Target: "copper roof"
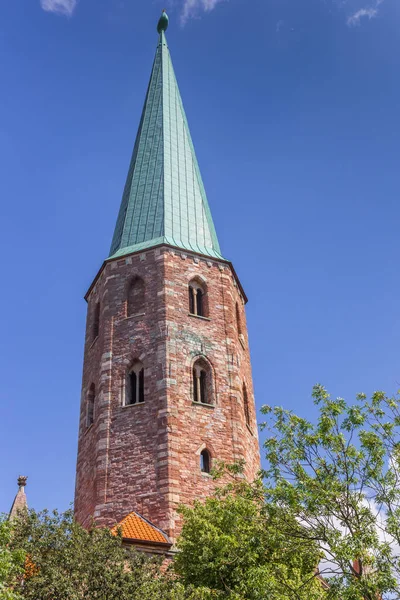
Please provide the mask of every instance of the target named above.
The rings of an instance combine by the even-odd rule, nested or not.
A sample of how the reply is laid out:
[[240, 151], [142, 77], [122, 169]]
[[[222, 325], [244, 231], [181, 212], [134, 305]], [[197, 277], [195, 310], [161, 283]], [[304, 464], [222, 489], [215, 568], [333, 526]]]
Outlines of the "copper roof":
[[164, 12], [159, 23], [159, 39], [147, 94], [121, 203], [109, 257], [115, 258], [163, 244], [198, 253], [218, 259], [222, 257], [188, 124], [165, 35], [169, 17]]

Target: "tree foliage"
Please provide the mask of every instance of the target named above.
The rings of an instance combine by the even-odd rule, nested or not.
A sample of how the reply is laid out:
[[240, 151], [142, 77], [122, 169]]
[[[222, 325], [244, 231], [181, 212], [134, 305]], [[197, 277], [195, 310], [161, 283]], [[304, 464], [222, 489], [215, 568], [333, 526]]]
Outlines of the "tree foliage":
[[20, 551], [10, 549], [12, 530], [11, 523], [7, 520], [5, 516], [0, 516], [0, 600], [19, 600], [20, 596], [15, 592], [15, 588], [18, 587], [18, 578], [23, 571], [24, 559], [24, 554]]
[[[259, 481], [251, 485], [243, 481], [239, 474], [229, 485], [219, 489], [214, 496], [189, 508], [182, 508], [184, 523], [177, 556], [168, 569], [162, 568], [160, 561], [123, 547], [121, 538], [112, 534], [106, 529], [94, 529], [87, 531], [75, 522], [71, 510], [64, 514], [30, 511], [23, 514], [14, 522], [11, 550], [22, 551], [25, 562], [25, 573], [19, 590], [22, 597], [28, 600], [79, 600], [151, 600], [158, 598], [165, 600], [221, 600], [226, 597], [235, 600], [318, 600], [323, 597], [321, 585], [315, 575], [315, 566], [319, 559], [318, 550], [312, 541], [299, 543], [295, 540], [288, 541], [282, 533], [282, 521], [288, 518], [282, 512], [265, 504], [263, 486]], [[293, 522], [293, 528], [302, 528]]]
[[23, 585], [20, 592], [23, 597], [30, 600], [126, 600], [152, 600], [158, 597], [174, 600], [174, 596], [170, 594], [170, 582], [161, 576], [159, 561], [150, 559], [143, 554], [135, 551], [127, 551], [122, 545], [121, 537], [113, 535], [108, 529], [92, 529], [87, 531], [74, 521], [72, 510], [60, 515], [56, 510], [52, 513], [45, 511], [38, 513], [32, 510], [15, 521], [12, 543], [14, 548], [23, 550], [27, 559], [27, 566]]
[[[322, 386], [316, 385], [313, 391], [314, 400], [319, 409], [319, 418], [315, 424], [279, 407], [263, 407], [266, 420], [263, 426], [268, 432], [265, 448], [269, 466], [265, 472], [268, 502], [275, 506], [279, 506], [298, 522], [304, 525], [300, 532], [300, 539], [306, 542], [314, 540], [326, 559], [321, 565], [321, 571], [331, 585], [327, 597], [342, 600], [368, 600], [400, 598], [400, 419], [399, 404], [396, 398], [390, 398], [382, 392], [376, 392], [369, 401], [364, 394], [358, 395], [354, 404], [349, 404], [340, 398], [333, 400]], [[299, 541], [299, 532], [291, 519], [284, 522], [283, 533]]]
[[[191, 507], [181, 507], [184, 520], [182, 534], [178, 542], [179, 552], [175, 559], [174, 568], [185, 588], [201, 590], [204, 598], [224, 598], [256, 600], [260, 599], [279, 600], [316, 600], [323, 597], [322, 586], [314, 574], [319, 558], [318, 550], [312, 540], [298, 542], [294, 537], [288, 540], [283, 533], [282, 523], [288, 518], [280, 509], [265, 503], [263, 486], [260, 481], [250, 485], [239, 479], [220, 489], [203, 503], [198, 501]], [[293, 531], [302, 527], [292, 520]]]
[[[167, 570], [157, 560], [123, 547], [121, 538], [103, 529], [85, 530], [74, 521], [72, 513], [26, 512], [12, 523], [0, 521], [0, 600], [84, 600], [209, 600], [400, 600], [400, 412], [398, 400], [378, 391], [369, 399], [360, 394], [352, 405], [339, 398], [333, 400], [322, 386], [315, 386], [313, 393], [320, 417], [313, 423], [279, 407], [263, 407], [266, 418], [263, 426], [268, 432], [265, 446], [268, 463], [264, 482], [247, 483], [242, 478], [241, 465], [223, 466], [216, 476], [231, 474], [231, 483], [218, 488], [214, 495], [189, 507], [180, 507], [184, 522], [176, 558]], [[321, 574], [330, 585], [323, 584], [316, 569], [319, 563]]]

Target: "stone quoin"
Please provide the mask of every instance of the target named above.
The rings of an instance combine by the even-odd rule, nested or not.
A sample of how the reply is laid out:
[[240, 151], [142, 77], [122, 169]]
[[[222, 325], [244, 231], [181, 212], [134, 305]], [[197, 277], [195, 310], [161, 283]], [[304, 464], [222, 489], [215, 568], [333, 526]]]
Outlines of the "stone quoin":
[[[75, 515], [80, 524], [112, 527], [121, 522], [154, 525], [154, 534], [147, 542], [173, 544], [182, 526], [177, 506], [210, 496], [215, 484], [209, 472], [217, 461], [245, 461], [244, 474], [249, 481], [254, 479], [260, 467], [259, 447], [245, 310], [246, 297], [231, 263], [222, 257], [165, 37], [168, 19], [164, 11], [158, 25], [159, 39], [153, 68], [109, 256], [104, 263], [86, 295], [88, 306], [80, 416], [75, 501]], [[136, 531], [150, 531], [147, 525]]]

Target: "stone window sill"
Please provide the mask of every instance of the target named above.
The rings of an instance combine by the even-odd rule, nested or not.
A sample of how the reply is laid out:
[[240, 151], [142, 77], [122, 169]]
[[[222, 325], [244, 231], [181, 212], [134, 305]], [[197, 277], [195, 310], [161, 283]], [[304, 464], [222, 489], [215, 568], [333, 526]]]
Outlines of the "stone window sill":
[[188, 313], [188, 316], [202, 320], [207, 321], [211, 321], [211, 319], [207, 317], [198, 315], [192, 313]]
[[93, 340], [89, 347], [90, 350], [93, 346], [94, 346], [97, 341], [99, 336], [97, 335]]
[[204, 407], [210, 409], [214, 409], [216, 405], [212, 404], [197, 402], [193, 401], [192, 404], [194, 406], [199, 406]]
[[203, 472], [202, 470], [201, 475], [201, 476], [206, 478], [208, 479], [212, 479], [212, 475], [209, 473]]
[[239, 340], [244, 350], [246, 349], [246, 346], [243, 334], [240, 334], [239, 336]]
[[144, 316], [145, 316], [146, 313], [144, 311], [143, 313], [139, 313], [125, 317], [122, 319], [123, 321], [132, 320], [138, 319]]
[[138, 402], [134, 404], [128, 404], [122, 405], [122, 407], [120, 408], [126, 409], [130, 408], [137, 407], [145, 405], [145, 402]]

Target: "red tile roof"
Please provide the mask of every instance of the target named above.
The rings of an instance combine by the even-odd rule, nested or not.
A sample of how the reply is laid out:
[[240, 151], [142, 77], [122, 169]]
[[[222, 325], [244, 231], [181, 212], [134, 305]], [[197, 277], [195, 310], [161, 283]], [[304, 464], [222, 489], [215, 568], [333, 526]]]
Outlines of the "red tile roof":
[[162, 543], [171, 545], [171, 543], [167, 536], [160, 530], [153, 525], [148, 521], [135, 512], [129, 514], [111, 529], [112, 533], [117, 533], [119, 527], [122, 531], [122, 537], [126, 539], [139, 540], [137, 541]]

